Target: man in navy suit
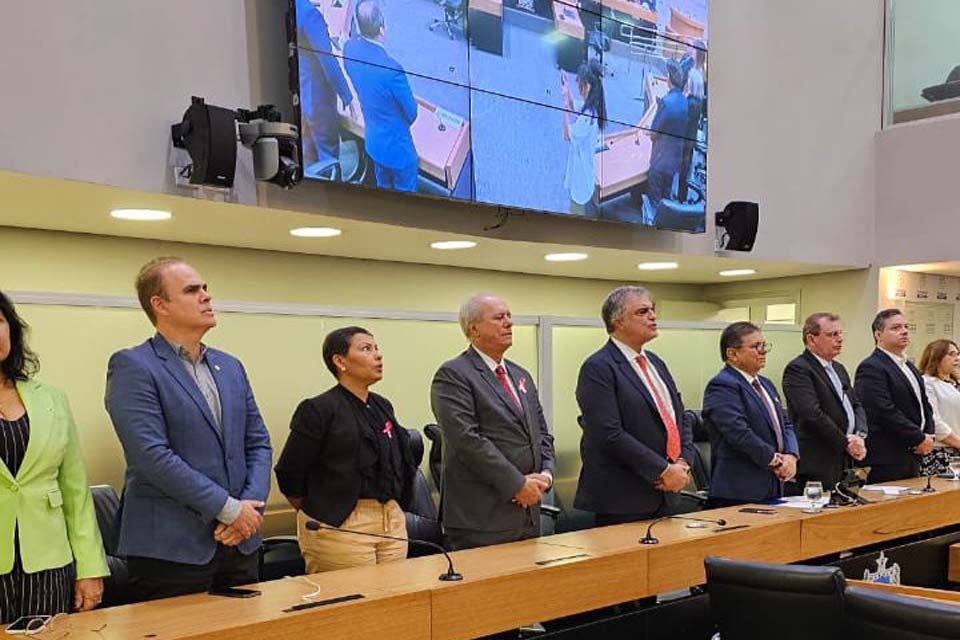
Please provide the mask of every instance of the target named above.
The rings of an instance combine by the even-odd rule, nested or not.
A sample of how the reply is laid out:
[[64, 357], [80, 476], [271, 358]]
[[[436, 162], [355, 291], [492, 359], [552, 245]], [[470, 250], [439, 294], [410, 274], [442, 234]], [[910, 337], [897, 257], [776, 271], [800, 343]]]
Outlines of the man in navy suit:
[[682, 404], [674, 381], [664, 362], [643, 346], [658, 336], [656, 309], [648, 293], [643, 287], [625, 286], [613, 290], [604, 301], [601, 314], [610, 338], [606, 345], [587, 359], [580, 368], [576, 394], [581, 413], [581, 449], [582, 467], [574, 503], [575, 508], [594, 512], [599, 526], [635, 521], [681, 512], [678, 494], [688, 482], [689, 462], [694, 456], [691, 430], [684, 425]]
[[339, 150], [340, 136], [339, 113], [337, 109], [337, 98], [355, 120], [357, 115], [356, 104], [340, 65], [339, 58], [333, 55], [328, 26], [322, 13], [308, 0], [296, 0], [296, 11], [299, 48], [299, 69], [301, 80], [301, 106], [304, 128], [304, 163], [306, 167], [319, 160], [325, 167], [330, 163], [335, 167], [334, 179], [339, 179]]
[[858, 366], [855, 377], [855, 389], [863, 404], [867, 417], [869, 447], [865, 462], [871, 469], [868, 480], [874, 483], [916, 477], [919, 472], [919, 462], [917, 456], [926, 454], [933, 450], [935, 426], [932, 409], [927, 397], [924, 383], [918, 370], [903, 354], [910, 342], [907, 320], [898, 309], [887, 309], [878, 313], [872, 325], [877, 349]]
[[360, 36], [349, 40], [344, 48], [345, 67], [357, 93], [364, 119], [366, 152], [374, 162], [378, 187], [402, 191], [416, 191], [418, 171], [418, 156], [410, 130], [417, 117], [417, 105], [403, 67], [387, 53], [384, 47], [385, 22], [382, 9], [377, 0], [362, 0], [355, 11]]
[[764, 502], [784, 496], [784, 483], [793, 479], [796, 473], [799, 450], [794, 428], [784, 410], [778, 393], [773, 383], [758, 373], [766, 364], [766, 355], [770, 348], [758, 326], [748, 322], [734, 322], [723, 330], [720, 340], [720, 351], [725, 367], [709, 381], [705, 391], [702, 414], [711, 434], [713, 449], [713, 464], [710, 488], [710, 507], [719, 507], [752, 502]]
[[156, 329], [156, 335], [139, 346], [117, 352], [109, 359], [105, 404], [123, 447], [127, 465], [121, 515], [119, 553], [127, 557], [133, 589], [139, 599], [160, 598], [258, 581], [261, 513], [270, 488], [271, 444], [242, 364], [230, 355], [207, 347], [200, 340], [216, 323], [206, 283], [194, 269], [177, 258], [158, 258], [144, 265], [136, 281], [139, 302]]

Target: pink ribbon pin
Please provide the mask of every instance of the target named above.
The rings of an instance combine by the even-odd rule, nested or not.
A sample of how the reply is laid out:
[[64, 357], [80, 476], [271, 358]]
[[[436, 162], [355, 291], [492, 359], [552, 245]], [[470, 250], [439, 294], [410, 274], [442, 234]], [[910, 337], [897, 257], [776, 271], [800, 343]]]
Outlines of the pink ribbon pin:
[[392, 439], [393, 435], [393, 427], [392, 422], [388, 420], [385, 425], [382, 431], [388, 438]]
[[523, 377], [521, 377], [518, 382], [518, 388], [520, 392], [525, 394], [527, 393], [526, 384], [526, 379]]

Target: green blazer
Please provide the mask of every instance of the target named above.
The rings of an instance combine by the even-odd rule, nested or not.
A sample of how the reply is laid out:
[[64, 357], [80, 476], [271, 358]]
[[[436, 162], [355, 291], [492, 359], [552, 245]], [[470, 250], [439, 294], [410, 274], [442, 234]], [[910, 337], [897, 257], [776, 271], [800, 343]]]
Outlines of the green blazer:
[[13, 568], [15, 527], [19, 527], [19, 544], [23, 568], [28, 573], [65, 566], [76, 559], [77, 579], [109, 575], [92, 499], [80, 450], [78, 433], [65, 394], [55, 387], [33, 380], [17, 383], [17, 389], [30, 419], [30, 436], [25, 455], [17, 475], [13, 476], [7, 466], [0, 461], [0, 574], [9, 573]]

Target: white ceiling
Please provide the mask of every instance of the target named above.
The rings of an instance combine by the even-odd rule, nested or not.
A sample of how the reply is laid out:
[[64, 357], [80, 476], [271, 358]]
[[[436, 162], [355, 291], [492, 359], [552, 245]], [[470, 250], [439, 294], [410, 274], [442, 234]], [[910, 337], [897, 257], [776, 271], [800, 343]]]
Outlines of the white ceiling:
[[[771, 278], [843, 270], [844, 266], [762, 261], [736, 257], [694, 256], [475, 237], [301, 212], [208, 201], [165, 194], [147, 193], [108, 186], [0, 171], [0, 225], [96, 234], [346, 257], [622, 281], [693, 283], [727, 282], [733, 280]], [[115, 208], [157, 208], [172, 211], [173, 219], [161, 222], [134, 222], [111, 219], [109, 211]], [[332, 226], [344, 230], [339, 237], [314, 239], [290, 237], [289, 229], [302, 226]], [[477, 248], [455, 251], [437, 251], [428, 247], [432, 241], [466, 238], [478, 242]], [[587, 252], [588, 260], [569, 263], [549, 263], [542, 258], [547, 252]], [[681, 268], [669, 271], [638, 271], [637, 263], [651, 261], [677, 261]], [[722, 269], [755, 268], [756, 276], [723, 279], [716, 273]], [[960, 263], [953, 263], [960, 275]]]

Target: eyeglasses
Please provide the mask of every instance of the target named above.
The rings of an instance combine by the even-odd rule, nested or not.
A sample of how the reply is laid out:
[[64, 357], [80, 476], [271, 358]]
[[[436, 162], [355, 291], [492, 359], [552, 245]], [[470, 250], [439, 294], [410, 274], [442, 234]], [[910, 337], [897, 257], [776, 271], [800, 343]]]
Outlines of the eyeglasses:
[[766, 342], [761, 342], [756, 344], [750, 345], [742, 345], [741, 348], [751, 349], [759, 353], [764, 354], [769, 353], [773, 350], [774, 346], [772, 343]]

